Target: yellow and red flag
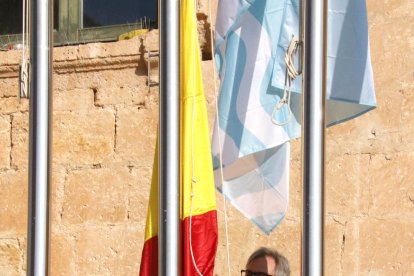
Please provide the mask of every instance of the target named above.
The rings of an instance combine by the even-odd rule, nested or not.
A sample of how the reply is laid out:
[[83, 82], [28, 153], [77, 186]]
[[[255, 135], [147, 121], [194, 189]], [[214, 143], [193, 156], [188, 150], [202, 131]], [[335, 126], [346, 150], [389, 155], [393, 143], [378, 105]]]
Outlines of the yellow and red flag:
[[[206, 105], [204, 94], [201, 67], [201, 57], [198, 39], [194, 0], [181, 0], [180, 29], [180, 94], [180, 152], [181, 157], [180, 172], [180, 233], [181, 265], [180, 269], [181, 275], [212, 275], [213, 271], [218, 239], [217, 220], [215, 192]], [[157, 144], [155, 156], [146, 226], [145, 239], [140, 268], [140, 276], [157, 275], [158, 267], [158, 169], [158, 146]]]

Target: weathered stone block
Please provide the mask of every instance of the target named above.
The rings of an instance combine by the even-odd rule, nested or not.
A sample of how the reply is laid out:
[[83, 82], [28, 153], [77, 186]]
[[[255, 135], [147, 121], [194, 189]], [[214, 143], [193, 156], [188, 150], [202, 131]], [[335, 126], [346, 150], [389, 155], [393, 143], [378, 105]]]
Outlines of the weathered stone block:
[[0, 114], [9, 114], [17, 112], [23, 112], [28, 111], [29, 107], [29, 100], [24, 98], [23, 98], [19, 100], [16, 93], [16, 97], [14, 97], [0, 98]]
[[95, 223], [117, 223], [127, 220], [127, 214], [128, 194], [130, 186], [137, 182], [129, 172], [128, 167], [112, 167], [114, 168], [91, 169], [75, 171], [70, 172], [67, 176], [64, 190], [65, 194], [63, 199], [62, 210], [62, 221], [66, 224]]
[[351, 275], [361, 275], [360, 270], [360, 262], [359, 264], [360, 257], [359, 253], [360, 245], [360, 226], [363, 219], [355, 218], [350, 218], [346, 221], [341, 223], [345, 224], [343, 235], [343, 240], [341, 252], [341, 264], [343, 276], [344, 274]]
[[76, 111], [85, 113], [86, 112], [94, 107], [94, 92], [90, 89], [77, 89], [68, 91], [64, 90], [59, 90], [54, 94], [53, 99], [53, 111]]
[[[206, 14], [209, 17], [211, 16], [213, 18], [209, 18], [209, 20], [210, 23], [215, 24], [217, 11], [218, 0], [204, 1], [206, 0], [198, 0], [197, 3], [197, 12]], [[210, 15], [210, 9], [212, 14]]]
[[[75, 86], [71, 89], [90, 89], [109, 86], [113, 77], [111, 77], [111, 75], [109, 80], [104, 77], [105, 73], [106, 72], [97, 70], [99, 69], [94, 68], [94, 70], [89, 70], [85, 72], [82, 71], [75, 74], [73, 73], [71, 74], [74, 82], [73, 81], [73, 86]], [[110, 75], [110, 73], [106, 73], [108, 75]], [[109, 71], [112, 72], [114, 71]]]
[[378, 219], [370, 218], [360, 223], [360, 231], [359, 236], [354, 238], [359, 239], [359, 275], [411, 275], [414, 271], [414, 253], [412, 249], [414, 248], [414, 232], [411, 220], [391, 219]]
[[155, 108], [151, 109], [146, 109], [134, 107], [122, 109], [118, 114], [116, 154], [121, 158], [136, 163], [141, 166], [152, 166], [158, 122], [157, 110]]
[[8, 51], [0, 51], [0, 66], [7, 65], [17, 65], [18, 63], [21, 59], [22, 51], [20, 50], [10, 50]]
[[102, 226], [98, 227], [89, 227], [81, 230], [76, 240], [77, 256], [77, 269], [78, 275], [138, 275], [141, 257], [141, 253], [144, 236], [142, 232], [130, 228], [126, 226], [119, 226], [109, 227]]
[[353, 155], [348, 154], [340, 156], [327, 156], [325, 165], [326, 173], [325, 196], [326, 211], [332, 214], [346, 216], [354, 216], [368, 213], [366, 208], [360, 208], [365, 205], [363, 202], [361, 207], [359, 199], [362, 193], [362, 189], [370, 185], [369, 171], [370, 157], [368, 154], [357, 154]]
[[74, 61], [78, 59], [79, 51], [79, 47], [77, 46], [67, 46], [65, 47], [58, 47], [54, 48], [53, 55], [54, 62], [64, 61], [65, 62], [70, 61]]
[[[396, 17], [390, 18], [387, 10], [387, 15], [370, 26], [370, 40], [376, 43], [371, 43], [371, 52], [374, 59], [373, 69], [375, 73], [375, 81], [382, 86], [389, 87], [397, 87], [394, 85], [407, 78], [413, 78], [409, 71], [414, 61], [414, 57], [410, 53], [414, 46], [402, 46], [401, 41], [413, 36], [414, 33], [413, 28], [408, 27], [412, 22], [412, 16], [403, 16], [402, 13]], [[401, 26], [407, 26], [407, 28], [401, 28]], [[403, 51], [397, 49], [408, 49]], [[383, 50], [387, 48], [387, 52]], [[406, 12], [410, 10], [407, 8]], [[391, 70], [388, 68], [394, 68]]]
[[122, 40], [115, 43], [105, 43], [105, 48], [109, 55], [109, 56], [113, 57], [124, 56], [134, 56], [139, 54], [140, 52], [141, 40], [144, 36], [135, 36], [130, 39], [126, 40]]
[[18, 86], [19, 83], [19, 79], [14, 77], [10, 77], [12, 78], [0, 78], [0, 98], [7, 97], [16, 97], [18, 94], [19, 89]]
[[146, 220], [148, 205], [151, 183], [152, 167], [135, 167], [131, 169], [130, 173], [134, 180], [128, 183], [129, 189], [127, 194], [128, 202], [128, 219], [132, 221], [140, 223], [141, 228], [144, 232], [145, 228], [145, 225], [139, 222], [145, 222]]
[[399, 153], [392, 156], [382, 155], [373, 155], [370, 160], [369, 173], [366, 175], [369, 180], [369, 185], [361, 186], [363, 193], [361, 200], [367, 207], [370, 215], [377, 217], [408, 217], [413, 213], [414, 209], [413, 200], [414, 196], [412, 188], [414, 181], [414, 153]]
[[77, 275], [76, 270], [76, 252], [74, 244], [75, 244], [75, 239], [73, 235], [69, 235], [66, 233], [61, 233], [56, 231], [52, 232], [50, 244], [50, 260], [49, 258], [50, 266], [50, 275]]
[[22, 269], [24, 275], [27, 269], [27, 234], [23, 234], [25, 235], [18, 237], [19, 248], [20, 248], [22, 259]]
[[[341, 155], [348, 154], [352, 155], [362, 153], [376, 153], [372, 147], [372, 141], [375, 137], [376, 126], [373, 120], [370, 120], [368, 115], [372, 115], [370, 112], [362, 117], [357, 118], [351, 121], [330, 127], [326, 131], [326, 152], [327, 156], [334, 155]], [[378, 112], [375, 109], [373, 113]]]
[[146, 86], [147, 73], [142, 74], [141, 69], [138, 64], [132, 68], [128, 68], [120, 69], [112, 71], [104, 71], [100, 72], [101, 76], [106, 81], [106, 85], [97, 86], [103, 90], [106, 88], [112, 88], [121, 87], [128, 88], [137, 87], [141, 93], [146, 93], [147, 91], [145, 88], [142, 92], [142, 86]]
[[375, 16], [380, 16], [386, 14], [388, 18], [392, 18], [406, 16], [413, 16], [408, 12], [414, 8], [413, 3], [408, 0], [400, 0], [398, 1], [389, 1], [385, 2], [377, 1], [367, 1], [367, 5], [369, 18], [369, 22], [373, 22], [374, 23], [383, 21], [379, 19]]
[[0, 172], [0, 225], [0, 232], [2, 237], [17, 237], [14, 235], [25, 235], [27, 231], [28, 189], [28, 172], [24, 170], [15, 171], [9, 170], [10, 171]]
[[324, 240], [324, 250], [325, 258], [324, 275], [344, 275], [342, 270], [343, 270], [342, 260], [344, 252], [344, 248], [346, 240], [345, 231], [344, 233], [345, 223], [335, 220], [330, 217], [325, 217], [325, 224], [323, 240]]
[[49, 210], [50, 216], [50, 223], [57, 226], [62, 224], [62, 215], [63, 207], [62, 207], [65, 195], [64, 191], [65, 187], [64, 186], [67, 175], [67, 169], [63, 166], [56, 164], [52, 164], [51, 180], [50, 195], [50, 206], [49, 204], [50, 212]]
[[139, 51], [140, 42], [139, 37], [135, 37], [131, 39], [116, 42], [106, 43], [96, 43], [82, 44], [78, 46], [78, 59], [82, 60], [87, 59], [100, 59], [110, 57], [112, 57], [138, 55]]
[[11, 159], [11, 163], [13, 167], [22, 168], [28, 168], [29, 158], [29, 113], [14, 113], [12, 116], [12, 136]]
[[53, 148], [53, 160], [58, 163], [63, 164], [70, 164], [73, 166], [85, 164], [97, 164], [102, 162], [112, 154], [114, 150], [115, 122], [115, 117], [112, 110], [102, 109], [91, 110], [87, 113], [57, 112], [54, 115]]
[[[387, 121], [387, 123], [379, 123], [383, 125], [388, 125], [391, 127], [387, 128], [382, 127], [382, 128], [375, 127], [371, 130], [372, 134], [372, 138], [369, 139], [369, 146], [358, 150], [361, 152], [371, 154], [380, 154], [391, 155], [409, 146], [408, 144], [401, 144], [401, 130], [399, 127], [395, 127], [391, 121]], [[381, 121], [377, 116], [374, 121]], [[389, 110], [384, 110], [384, 112], [392, 112]], [[381, 117], [385, 117], [383, 114]], [[354, 138], [357, 139], [357, 137]]]
[[74, 73], [58, 74], [54, 73], [56, 74], [53, 74], [53, 83], [54, 95], [56, 95], [57, 91], [70, 91], [76, 89], [76, 88], [81, 89], [89, 88], [88, 86], [84, 86], [80, 79], [78, 79], [78, 74]]
[[0, 115], [0, 168], [8, 168], [10, 165], [10, 161], [11, 141], [11, 128], [10, 117], [8, 116], [4, 116]]
[[115, 68], [112, 70], [101, 70], [95, 69], [83, 72], [83, 71], [73, 74], [74, 88], [81, 89], [95, 89], [98, 91], [102, 91], [108, 88], [113, 88], [122, 87], [126, 88], [139, 87], [145, 85], [147, 77], [146, 69], [141, 67], [141, 66], [137, 64], [128, 68], [123, 68], [119, 69]]
[[143, 105], [145, 102], [145, 98], [148, 92], [148, 88], [145, 83], [140, 83], [136, 86], [131, 87], [128, 83], [117, 87], [101, 87], [96, 90], [95, 104], [99, 106], [114, 105], [118, 105], [122, 104], [126, 105], [139, 104]]
[[[407, 130], [407, 125], [409, 125], [413, 126], [412, 122], [414, 122], [414, 106], [411, 104], [414, 100], [414, 84], [412, 84], [412, 87], [410, 86], [407, 87], [399, 90], [399, 94], [402, 98], [402, 102], [400, 106], [401, 112], [401, 122], [402, 126], [401, 129], [402, 131]], [[410, 132], [413, 129], [409, 129]], [[406, 135], [410, 137], [412, 135]], [[414, 45], [414, 40], [413, 43]], [[404, 137], [406, 136], [405, 134]]]
[[82, 60], [87, 59], [95, 59], [104, 58], [108, 55], [107, 51], [107, 47], [105, 47], [105, 44], [101, 43], [94, 43], [92, 44], [81, 44], [77, 46], [78, 50], [78, 58]]
[[10, 97], [6, 98], [0, 98], [0, 113], [3, 114], [10, 114], [19, 111], [19, 101], [17, 97]]
[[21, 275], [21, 256], [22, 252], [20, 250], [19, 245], [17, 240], [13, 239], [0, 239], [0, 269], [1, 275], [14, 276], [14, 275], [18, 276]]
[[218, 78], [215, 73], [213, 66], [215, 66], [212, 60], [202, 61], [201, 65], [202, 67], [203, 78], [204, 92], [206, 100], [208, 117], [209, 123], [209, 127], [211, 130], [213, 129], [216, 116], [216, 96], [218, 102], [218, 91], [220, 83]]
[[300, 140], [296, 140], [291, 142], [291, 155], [290, 170], [289, 193], [289, 203], [288, 208], [285, 219], [299, 219], [302, 206], [302, 175], [300, 153]]

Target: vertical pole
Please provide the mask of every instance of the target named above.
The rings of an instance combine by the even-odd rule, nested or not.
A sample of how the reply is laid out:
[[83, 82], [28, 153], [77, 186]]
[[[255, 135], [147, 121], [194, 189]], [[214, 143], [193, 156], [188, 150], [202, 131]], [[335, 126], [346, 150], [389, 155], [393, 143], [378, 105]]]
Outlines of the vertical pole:
[[31, 4], [31, 28], [30, 32], [31, 58], [31, 81], [29, 137], [29, 199], [28, 230], [28, 244], [27, 275], [43, 276], [48, 274], [49, 232], [49, 187], [51, 180], [51, 139], [52, 135], [51, 131], [52, 115], [52, 52], [53, 0], [33, 0]]
[[324, 225], [324, 190], [325, 174], [324, 170], [325, 152], [325, 128], [326, 62], [326, 30], [327, 0], [304, 0], [305, 4], [304, 17], [304, 55], [303, 92], [302, 159], [303, 202], [302, 243], [302, 275], [318, 276], [323, 274], [324, 256], [323, 243]]
[[179, 212], [179, 187], [180, 143], [179, 104], [180, 76], [179, 78], [180, 69], [179, 64], [180, 58], [179, 36], [180, 4], [180, 0], [159, 0], [160, 44], [160, 114], [159, 144], [160, 146], [159, 155], [159, 223], [159, 251], [158, 255], [159, 259], [158, 275], [168, 275], [175, 276], [179, 275]]

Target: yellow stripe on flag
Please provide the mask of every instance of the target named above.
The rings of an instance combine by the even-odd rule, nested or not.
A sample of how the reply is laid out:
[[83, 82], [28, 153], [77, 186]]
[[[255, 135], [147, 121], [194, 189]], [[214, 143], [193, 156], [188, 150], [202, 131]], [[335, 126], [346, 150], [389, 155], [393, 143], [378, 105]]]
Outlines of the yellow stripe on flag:
[[[212, 170], [212, 163], [207, 115], [206, 102], [204, 95], [203, 82], [201, 68], [201, 57], [196, 26], [194, 2], [185, 0], [182, 3], [181, 25], [182, 27], [180, 39], [181, 46], [180, 87], [181, 94], [180, 99], [181, 121], [180, 125], [181, 133], [181, 149], [180, 182], [182, 199], [180, 216], [182, 220], [190, 215], [192, 180], [192, 173], [193, 153], [194, 155], [194, 196], [192, 204], [192, 215], [199, 215], [216, 209], [214, 181]], [[158, 234], [158, 187], [157, 183], [158, 167], [158, 146], [157, 144], [155, 154], [151, 187], [149, 207], [149, 211], [147, 217], [146, 240]]]
[[[204, 275], [209, 276], [213, 274], [218, 238], [215, 192], [207, 115], [206, 102], [204, 95], [201, 67], [201, 55], [198, 40], [194, 0], [181, 0], [180, 59], [180, 186], [181, 252], [181, 275], [196, 275], [196, 271], [200, 271]], [[144, 246], [140, 271], [141, 276], [155, 275], [157, 268], [158, 224], [158, 144], [157, 143], [154, 161]]]
[[146, 241], [153, 237], [158, 235], [158, 216], [159, 218], [158, 211], [158, 149], [159, 151], [158, 144], [158, 134], [157, 136], [157, 140], [155, 152], [154, 156], [153, 169], [151, 181], [150, 197], [149, 198], [147, 218], [146, 222], [145, 241]]
[[193, 154], [192, 150], [194, 150], [194, 186], [192, 208], [192, 215], [199, 215], [216, 209], [215, 192], [209, 134], [206, 105], [204, 94], [201, 66], [201, 54], [198, 39], [197, 24], [194, 0], [184, 0], [180, 3], [182, 7], [181, 14], [180, 48], [181, 54], [180, 80], [181, 86], [181, 183], [183, 197], [181, 218], [189, 217], [190, 213], [192, 181], [192, 168]]

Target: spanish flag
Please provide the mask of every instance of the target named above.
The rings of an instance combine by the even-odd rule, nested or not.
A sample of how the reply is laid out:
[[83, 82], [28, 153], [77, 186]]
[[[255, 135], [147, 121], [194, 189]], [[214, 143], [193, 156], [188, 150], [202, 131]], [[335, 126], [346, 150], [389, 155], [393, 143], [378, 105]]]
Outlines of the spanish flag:
[[[214, 180], [213, 173], [206, 105], [206, 101], [204, 96], [200, 54], [194, 4], [194, 0], [181, 0], [180, 42], [181, 51], [180, 68], [180, 108], [181, 112], [180, 133], [180, 153], [181, 157], [180, 172], [180, 213], [181, 225], [180, 229], [181, 249], [181, 275], [212, 275], [213, 271], [218, 239], [217, 219]], [[155, 156], [146, 226], [145, 241], [141, 259], [140, 276], [157, 275], [158, 271], [158, 183], [157, 179], [158, 171], [158, 146], [157, 144]]]

